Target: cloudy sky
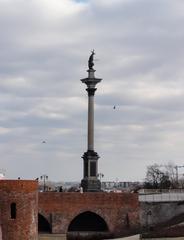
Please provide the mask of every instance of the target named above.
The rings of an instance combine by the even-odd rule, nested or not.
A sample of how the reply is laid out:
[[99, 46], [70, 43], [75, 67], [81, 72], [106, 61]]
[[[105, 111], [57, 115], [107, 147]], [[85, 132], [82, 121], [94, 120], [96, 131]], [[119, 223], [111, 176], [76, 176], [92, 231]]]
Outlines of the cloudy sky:
[[[83, 178], [82, 171], [83, 163], [81, 157], [87, 149], [87, 94], [85, 90], [86, 86], [79, 80], [87, 76], [87, 62], [92, 49], [96, 50], [95, 61], [96, 77], [104, 78], [98, 86], [95, 98], [95, 149], [100, 156], [99, 163], [99, 172], [104, 173], [104, 180], [132, 181], [144, 179], [147, 166], [154, 163], [163, 164], [171, 162], [177, 165], [184, 165], [184, 26], [184, 0], [47, 0], [0, 0], [0, 155], [0, 167], [5, 173], [7, 178], [36, 178], [43, 174], [47, 174], [51, 180], [79, 181]], [[112, 109], [115, 104], [117, 109]]]

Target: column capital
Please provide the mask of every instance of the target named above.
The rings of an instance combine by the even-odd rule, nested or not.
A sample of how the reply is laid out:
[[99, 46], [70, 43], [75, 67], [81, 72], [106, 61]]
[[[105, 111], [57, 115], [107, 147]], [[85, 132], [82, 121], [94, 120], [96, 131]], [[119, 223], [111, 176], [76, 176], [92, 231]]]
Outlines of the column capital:
[[95, 94], [95, 92], [97, 88], [87, 88], [86, 91], [88, 92], [88, 96], [94, 96]]
[[92, 160], [96, 160], [96, 161], [100, 158], [98, 154], [98, 153], [93, 150], [88, 150], [83, 154], [82, 158], [85, 160], [91, 159]]

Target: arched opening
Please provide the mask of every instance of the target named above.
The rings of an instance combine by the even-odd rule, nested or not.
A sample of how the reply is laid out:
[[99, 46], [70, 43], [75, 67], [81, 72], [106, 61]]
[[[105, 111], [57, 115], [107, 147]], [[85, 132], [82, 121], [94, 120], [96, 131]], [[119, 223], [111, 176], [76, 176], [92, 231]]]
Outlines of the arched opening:
[[11, 214], [10, 212], [11, 216], [11, 219], [16, 219], [16, 203], [11, 203], [10, 210]]
[[73, 231], [91, 231], [102, 232], [106, 232], [108, 231], [108, 227], [106, 223], [103, 218], [96, 214], [92, 212], [88, 211], [83, 213], [82, 213], [75, 217], [70, 224], [68, 230], [68, 232]]
[[49, 223], [45, 217], [43, 215], [39, 214], [38, 215], [38, 232], [41, 233], [51, 233], [51, 227]]

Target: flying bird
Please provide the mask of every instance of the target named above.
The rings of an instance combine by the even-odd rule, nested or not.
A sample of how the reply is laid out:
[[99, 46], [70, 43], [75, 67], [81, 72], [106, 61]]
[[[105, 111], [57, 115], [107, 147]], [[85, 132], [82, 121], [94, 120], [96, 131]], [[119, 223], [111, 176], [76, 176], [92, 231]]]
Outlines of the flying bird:
[[116, 109], [116, 106], [114, 106], [113, 109]]
[[42, 141], [42, 143], [46, 143], [46, 141]]

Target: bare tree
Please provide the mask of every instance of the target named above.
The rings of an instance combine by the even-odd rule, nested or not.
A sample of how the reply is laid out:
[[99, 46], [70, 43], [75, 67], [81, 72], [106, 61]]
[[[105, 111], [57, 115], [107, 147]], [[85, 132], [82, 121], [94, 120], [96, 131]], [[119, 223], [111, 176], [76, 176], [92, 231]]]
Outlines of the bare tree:
[[169, 162], [169, 163], [165, 165], [166, 172], [169, 177], [169, 179], [171, 183], [171, 187], [174, 188], [178, 187], [178, 185], [176, 173], [176, 166], [173, 162]]
[[160, 170], [160, 165], [156, 164], [155, 164], [147, 167], [146, 177], [144, 185], [144, 187], [149, 188], [157, 188], [155, 189], [162, 188], [169, 188], [171, 184], [169, 177], [169, 175], [165, 172]]

